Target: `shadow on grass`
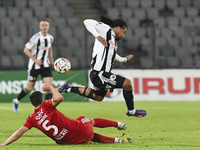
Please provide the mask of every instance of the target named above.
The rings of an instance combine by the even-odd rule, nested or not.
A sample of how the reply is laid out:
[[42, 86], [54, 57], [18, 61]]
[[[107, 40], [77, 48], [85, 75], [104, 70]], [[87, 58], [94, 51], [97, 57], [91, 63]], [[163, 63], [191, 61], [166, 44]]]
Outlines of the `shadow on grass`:
[[45, 135], [23, 135], [23, 137], [48, 137]]
[[51, 143], [53, 144], [46, 144], [48, 143], [42, 144], [36, 144], [26, 143], [22, 143], [24, 144], [20, 144], [26, 146], [27, 145], [28, 146], [32, 146], [36, 147], [41, 146], [45, 147], [54, 146], [58, 146], [58, 144], [54, 143], [56, 144]]

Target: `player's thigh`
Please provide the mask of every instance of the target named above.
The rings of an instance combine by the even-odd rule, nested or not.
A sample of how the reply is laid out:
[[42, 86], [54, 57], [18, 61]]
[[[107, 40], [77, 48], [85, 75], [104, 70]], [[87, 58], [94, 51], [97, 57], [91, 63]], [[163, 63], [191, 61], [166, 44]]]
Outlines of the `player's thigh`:
[[51, 73], [51, 68], [49, 67], [47, 68], [43, 68], [40, 74], [41, 74], [42, 80], [43, 78], [44, 83], [48, 83], [48, 84], [52, 85], [53, 80], [52, 71]]
[[43, 82], [48, 84], [52, 85], [53, 79], [53, 77], [45, 77], [44, 79], [43, 77]]
[[38, 70], [32, 69], [30, 70], [28, 70], [28, 81], [32, 82], [36, 82], [37, 78], [40, 73], [40, 72], [39, 68]]

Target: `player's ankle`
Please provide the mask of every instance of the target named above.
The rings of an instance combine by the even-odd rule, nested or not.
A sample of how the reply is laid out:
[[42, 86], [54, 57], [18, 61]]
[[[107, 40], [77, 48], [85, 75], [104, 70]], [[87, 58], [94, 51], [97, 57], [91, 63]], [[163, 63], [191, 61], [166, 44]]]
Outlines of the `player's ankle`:
[[131, 110], [127, 110], [129, 111], [129, 114], [134, 115], [135, 113], [135, 109]]

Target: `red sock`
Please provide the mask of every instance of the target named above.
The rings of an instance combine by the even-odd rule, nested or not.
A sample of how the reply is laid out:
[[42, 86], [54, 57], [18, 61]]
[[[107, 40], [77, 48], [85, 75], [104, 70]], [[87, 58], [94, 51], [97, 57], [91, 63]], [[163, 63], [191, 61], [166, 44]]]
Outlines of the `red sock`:
[[118, 122], [113, 121], [100, 118], [95, 118], [94, 120], [93, 118], [94, 124], [94, 126], [97, 127], [101, 128], [110, 127], [118, 127]]
[[92, 140], [90, 140], [94, 142], [105, 143], [114, 143], [115, 139], [115, 138], [108, 137], [95, 133], [94, 132], [94, 136]]

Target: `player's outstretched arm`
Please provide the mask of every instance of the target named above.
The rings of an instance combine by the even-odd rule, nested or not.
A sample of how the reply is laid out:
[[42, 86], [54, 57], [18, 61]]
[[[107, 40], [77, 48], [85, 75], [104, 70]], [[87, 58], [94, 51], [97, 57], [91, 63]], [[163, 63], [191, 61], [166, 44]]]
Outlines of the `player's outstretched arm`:
[[46, 83], [45, 82], [42, 86], [42, 90], [45, 91], [50, 91], [53, 95], [52, 105], [55, 107], [61, 102], [65, 99], [63, 97], [53, 86]]
[[135, 56], [133, 55], [132, 54], [125, 57], [122, 57], [117, 54], [116, 53], [115, 61], [120, 62], [126, 62], [130, 60]]
[[24, 126], [23, 126], [18, 130], [11, 136], [3, 143], [0, 143], [0, 146], [3, 146], [8, 145], [17, 140], [28, 130], [30, 129]]

